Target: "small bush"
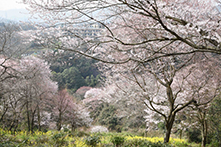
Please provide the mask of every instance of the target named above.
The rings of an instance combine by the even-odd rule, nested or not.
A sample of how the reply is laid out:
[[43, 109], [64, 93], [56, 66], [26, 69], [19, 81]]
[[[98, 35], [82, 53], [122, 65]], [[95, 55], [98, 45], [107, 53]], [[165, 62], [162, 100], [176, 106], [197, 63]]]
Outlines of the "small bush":
[[94, 147], [98, 146], [96, 145], [101, 142], [100, 137], [101, 136], [95, 135], [91, 136], [89, 136], [85, 138], [84, 139], [84, 140], [86, 144], [86, 145]]
[[111, 142], [117, 147], [121, 146], [124, 142], [125, 140], [126, 139], [122, 136], [112, 136], [111, 138]]

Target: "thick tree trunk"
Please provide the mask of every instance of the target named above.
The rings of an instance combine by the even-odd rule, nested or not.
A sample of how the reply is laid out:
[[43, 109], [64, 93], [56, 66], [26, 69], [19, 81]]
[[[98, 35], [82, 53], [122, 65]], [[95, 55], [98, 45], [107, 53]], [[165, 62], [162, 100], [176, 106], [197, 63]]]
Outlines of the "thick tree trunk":
[[171, 132], [175, 118], [175, 114], [171, 114], [168, 119], [167, 121], [166, 119], [166, 132], [164, 140], [164, 143], [168, 143], [170, 138]]
[[172, 90], [170, 86], [172, 82], [171, 83], [169, 82], [168, 81], [166, 89], [167, 95], [168, 101], [169, 99], [170, 109], [170, 113], [168, 117], [166, 119], [165, 117], [166, 127], [166, 132], [164, 140], [164, 143], [168, 143], [169, 141], [171, 132], [175, 118], [176, 113], [174, 111], [174, 99]]
[[164, 143], [168, 143], [169, 141], [170, 136], [171, 132], [171, 129], [169, 128], [167, 128], [164, 140]]

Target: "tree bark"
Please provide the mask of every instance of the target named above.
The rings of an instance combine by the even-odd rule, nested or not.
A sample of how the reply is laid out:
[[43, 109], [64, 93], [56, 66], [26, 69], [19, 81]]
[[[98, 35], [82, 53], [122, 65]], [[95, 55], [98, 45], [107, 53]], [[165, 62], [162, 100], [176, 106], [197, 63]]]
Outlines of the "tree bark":
[[11, 122], [9, 130], [12, 131], [13, 127], [14, 129], [15, 130], [14, 126], [15, 128], [16, 123], [17, 115], [16, 117], [16, 112], [14, 110], [13, 115], [13, 120]]
[[61, 123], [62, 117], [61, 119], [62, 115], [60, 111], [59, 113], [58, 123], [57, 127], [58, 125], [58, 131], [62, 130], [61, 129]]
[[41, 120], [40, 109], [38, 105], [37, 109], [38, 123], [38, 130], [41, 131]]
[[36, 109], [32, 112], [31, 123], [31, 133], [34, 133], [34, 118], [36, 110]]
[[1, 115], [0, 122], [3, 122], [4, 117], [8, 109], [8, 108], [7, 106], [4, 110], [3, 114]]
[[172, 128], [175, 118], [175, 114], [171, 114], [168, 118], [168, 120], [166, 120], [166, 132], [164, 140], [164, 143], [168, 143], [170, 138]]
[[201, 147], [205, 147], [206, 146], [207, 138], [207, 121], [205, 120], [203, 120], [202, 129], [202, 134], [201, 132], [202, 136], [202, 140]]
[[28, 100], [26, 103], [26, 109], [27, 113], [26, 111], [27, 118], [28, 130], [29, 133], [30, 131], [30, 118], [29, 105]]
[[179, 138], [182, 139], [183, 131], [183, 129], [180, 129], [180, 134]]
[[164, 143], [168, 143], [169, 141], [171, 132], [175, 118], [176, 113], [174, 111], [174, 101], [173, 94], [172, 90], [170, 86], [172, 82], [169, 82], [165, 85], [167, 85], [166, 87], [167, 97], [169, 101], [170, 107], [170, 113], [168, 117], [164, 119], [167, 119], [165, 120], [166, 124], [166, 132], [164, 140]]

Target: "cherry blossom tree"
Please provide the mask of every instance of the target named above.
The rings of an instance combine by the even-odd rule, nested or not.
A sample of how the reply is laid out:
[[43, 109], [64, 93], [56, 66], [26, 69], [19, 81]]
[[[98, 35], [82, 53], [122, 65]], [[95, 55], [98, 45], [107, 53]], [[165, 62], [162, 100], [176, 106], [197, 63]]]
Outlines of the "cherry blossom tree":
[[71, 115], [72, 111], [76, 111], [74, 110], [76, 106], [75, 105], [73, 102], [73, 101], [72, 97], [68, 94], [67, 90], [62, 90], [61, 92], [60, 90], [55, 98], [53, 98], [53, 103], [54, 103], [53, 105], [54, 109], [53, 111], [55, 112], [53, 112], [55, 116], [57, 121], [56, 120], [57, 124], [57, 129], [60, 130], [61, 130], [63, 124], [65, 120], [65, 119], [70, 118], [71, 118]]
[[[127, 98], [131, 100], [133, 97], [138, 100], [143, 101], [147, 108], [147, 117], [146, 115], [147, 126], [150, 127], [154, 123], [158, 123], [163, 120], [165, 124], [166, 132], [164, 141], [167, 142], [169, 141], [170, 134], [176, 118], [177, 114], [189, 106], [193, 106], [196, 104], [200, 107], [201, 105], [208, 104], [214, 97], [217, 92], [217, 88], [219, 88], [219, 84], [220, 82], [218, 76], [219, 71], [210, 69], [219, 67], [219, 60], [212, 61], [214, 60], [209, 61], [205, 56], [200, 54], [193, 58], [195, 56], [190, 56], [188, 60], [185, 58], [188, 56], [182, 57], [188, 62], [183, 62], [179, 63], [175, 58], [163, 58], [147, 64], [136, 64], [132, 62], [127, 64], [119, 65], [112, 65], [106, 64], [106, 68], [103, 63], [100, 68], [105, 71], [106, 77], [111, 79], [111, 83], [115, 82], [117, 84], [120, 80], [123, 84], [120, 85], [119, 88], [129, 94], [134, 92], [134, 95]], [[134, 85], [133, 91], [131, 93], [128, 85]], [[206, 97], [200, 97], [198, 94], [206, 96], [207, 93], [209, 95]], [[196, 59], [201, 60], [201, 65], [196, 60]], [[207, 57], [213, 59], [211, 55], [207, 55]]]
[[16, 66], [12, 67], [16, 70], [17, 76], [16, 78], [11, 78], [4, 81], [2, 89], [5, 91], [2, 96], [7, 103], [9, 110], [6, 114], [14, 116], [10, 123], [14, 124], [16, 120], [18, 126], [18, 121], [23, 121], [20, 119], [26, 120], [27, 124], [28, 131], [33, 131], [36, 120], [38, 125], [39, 131], [41, 127], [41, 119], [43, 116], [43, 111], [46, 111], [46, 107], [48, 106], [48, 99], [53, 96], [53, 95], [57, 90], [57, 84], [50, 79], [51, 74], [48, 65], [42, 60], [32, 56], [28, 56], [30, 57], [25, 57], [15, 63]]
[[57, 129], [61, 131], [62, 125], [71, 125], [71, 129], [73, 130], [80, 126], [90, 126], [90, 124], [92, 121], [90, 118], [89, 113], [88, 111], [78, 104], [75, 103], [73, 97], [70, 95], [68, 93], [66, 89], [63, 90], [58, 92], [57, 96], [52, 99], [54, 109], [53, 110], [53, 114], [57, 123]]
[[208, 57], [211, 59], [203, 60], [202, 60], [196, 64], [190, 65], [187, 70], [189, 70], [189, 76], [185, 82], [185, 89], [188, 93], [187, 95], [191, 96], [192, 97], [196, 100], [196, 104], [188, 109], [186, 114], [192, 119], [194, 119], [199, 125], [201, 132], [202, 139], [202, 143], [201, 146], [203, 147], [206, 145], [207, 141], [207, 137], [209, 125], [208, 123], [209, 121], [209, 117], [208, 112], [210, 108], [211, 104], [212, 101], [219, 95], [220, 91], [220, 79], [219, 79], [221, 72], [219, 69], [220, 63], [219, 65], [219, 60], [217, 60], [215, 56], [214, 58]]
[[57, 84], [50, 79], [51, 75], [49, 67], [44, 61], [38, 58], [31, 56], [29, 57], [25, 57], [20, 63], [20, 69], [22, 77], [22, 79], [19, 83], [20, 89], [19, 93], [22, 97], [24, 101], [24, 104], [26, 108], [27, 119], [29, 131], [33, 131], [35, 117], [37, 113], [38, 126], [40, 130], [40, 127], [43, 108], [45, 108], [48, 104], [48, 99], [54, 95], [56, 93], [57, 89]]
[[[29, 7], [30, 12], [36, 15], [44, 21], [44, 25], [47, 23], [46, 27], [40, 27], [35, 33], [35, 40], [44, 45], [50, 45], [56, 48], [73, 51], [77, 53], [109, 63], [123, 63], [133, 61], [145, 63], [149, 61], [163, 57], [191, 54], [198, 52], [210, 52], [220, 54], [220, 18], [221, 14], [217, 6], [219, 4], [213, 1], [185, 0], [181, 1], [177, 0], [149, 0], [145, 1], [127, 0], [116, 0], [108, 1], [94, 0], [92, 1], [78, 0], [71, 1], [57, 0], [50, 1], [46, 0], [34, 1], [36, 0], [26, 0], [24, 1]], [[94, 23], [99, 25], [102, 31], [98, 33], [96, 38], [92, 37], [85, 37], [78, 31], [81, 26], [92, 27]], [[137, 50], [141, 50], [145, 53], [145, 57], [139, 59], [136, 55]], [[116, 58], [110, 54], [118, 51], [119, 55], [124, 54], [125, 58]], [[170, 47], [178, 44], [182, 45], [180, 49]], [[103, 54], [104, 50], [109, 51]], [[85, 45], [87, 49], [85, 51]]]
[[90, 113], [83, 105], [79, 104], [77, 104], [77, 110], [74, 112], [72, 112], [73, 114], [71, 118], [70, 120], [69, 118], [69, 121], [71, 125], [71, 130], [73, 131], [79, 127], [85, 126], [86, 127], [90, 127], [92, 122], [93, 122], [93, 119], [91, 119]]
[[96, 110], [104, 103], [103, 97], [104, 95], [104, 91], [100, 88], [92, 88], [87, 91], [86, 92], [84, 96], [84, 100], [83, 98], [82, 102], [84, 106], [84, 108], [85, 106], [87, 110], [92, 113], [91, 116], [94, 119], [98, 116], [100, 112]]
[[[9, 23], [1, 23], [0, 26], [0, 58], [0, 78], [1, 84], [0, 82], [1, 92], [1, 104], [2, 108], [1, 113], [1, 122], [5, 122], [2, 124], [8, 127], [9, 125], [10, 130], [18, 125], [18, 121], [20, 118], [20, 113], [19, 109], [20, 105], [19, 100], [20, 100], [16, 94], [17, 89], [14, 88], [18, 79], [21, 79], [21, 71], [18, 70], [20, 69], [18, 57], [21, 57], [21, 55], [25, 50], [27, 46], [22, 42], [22, 38], [19, 33], [21, 31], [21, 27], [17, 24]], [[5, 119], [5, 118], [7, 114], [7, 118], [11, 118], [9, 119]]]

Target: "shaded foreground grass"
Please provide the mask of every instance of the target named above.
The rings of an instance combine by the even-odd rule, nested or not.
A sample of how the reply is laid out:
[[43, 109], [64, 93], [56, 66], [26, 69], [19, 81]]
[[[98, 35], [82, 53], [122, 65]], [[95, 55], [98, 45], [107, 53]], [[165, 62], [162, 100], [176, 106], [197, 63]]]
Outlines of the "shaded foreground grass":
[[73, 132], [54, 131], [42, 132], [36, 131], [36, 132], [32, 134], [24, 131], [12, 133], [12, 132], [0, 129], [0, 147], [36, 147], [61, 147], [65, 146], [70, 147], [147, 147], [145, 146], [152, 147], [183, 147], [192, 146], [186, 140], [182, 139], [171, 138], [169, 144], [164, 144], [163, 142], [163, 138], [155, 137], [145, 137], [137, 136], [125, 133], [102, 133], [90, 134], [82, 132], [77, 132], [71, 133]]

